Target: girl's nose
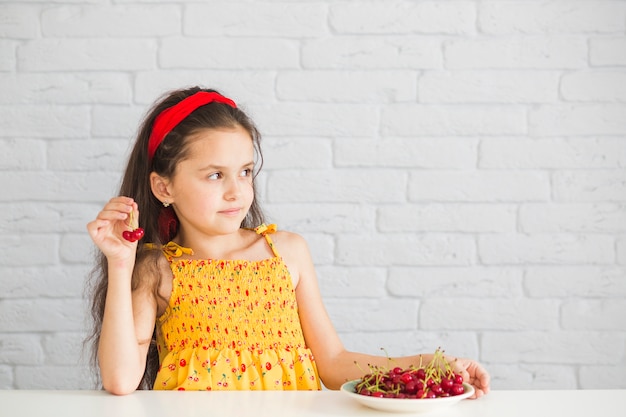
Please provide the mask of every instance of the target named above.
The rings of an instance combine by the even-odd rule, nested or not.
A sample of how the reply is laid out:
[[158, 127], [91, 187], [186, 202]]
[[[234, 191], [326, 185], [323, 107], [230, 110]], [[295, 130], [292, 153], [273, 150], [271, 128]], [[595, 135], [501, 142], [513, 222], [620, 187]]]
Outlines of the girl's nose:
[[228, 200], [233, 200], [239, 198], [239, 197], [241, 193], [241, 185], [237, 179], [235, 178], [236, 179], [231, 179], [227, 181], [226, 180], [225, 198]]

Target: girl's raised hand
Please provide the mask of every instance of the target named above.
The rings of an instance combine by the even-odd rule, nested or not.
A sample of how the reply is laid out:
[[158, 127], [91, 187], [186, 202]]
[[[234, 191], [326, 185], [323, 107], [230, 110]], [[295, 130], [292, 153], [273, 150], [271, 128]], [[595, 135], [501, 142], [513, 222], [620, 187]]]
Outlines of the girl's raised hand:
[[137, 243], [129, 241], [123, 238], [124, 232], [137, 227], [139, 213], [137, 205], [132, 198], [120, 196], [112, 198], [97, 215], [96, 219], [87, 224], [87, 229], [91, 237], [94, 242], [109, 260], [120, 259], [134, 259], [136, 250]]

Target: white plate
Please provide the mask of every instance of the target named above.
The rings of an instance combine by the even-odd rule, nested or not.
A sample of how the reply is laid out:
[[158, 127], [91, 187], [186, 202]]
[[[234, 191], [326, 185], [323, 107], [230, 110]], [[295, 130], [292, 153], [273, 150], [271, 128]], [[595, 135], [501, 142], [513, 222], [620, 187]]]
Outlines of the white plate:
[[411, 412], [415, 413], [428, 412], [448, 407], [460, 401], [473, 395], [474, 389], [469, 383], [463, 383], [465, 390], [463, 394], [455, 396], [439, 398], [413, 399], [380, 398], [362, 395], [355, 392], [355, 386], [362, 380], [354, 380], [344, 383], [341, 387], [341, 391], [365, 406], [382, 411], [395, 412]]

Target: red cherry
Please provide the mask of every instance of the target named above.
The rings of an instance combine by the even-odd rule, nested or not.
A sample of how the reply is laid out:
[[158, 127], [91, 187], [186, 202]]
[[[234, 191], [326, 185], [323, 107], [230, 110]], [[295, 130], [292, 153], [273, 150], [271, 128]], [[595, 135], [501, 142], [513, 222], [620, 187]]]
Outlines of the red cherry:
[[137, 241], [143, 238], [143, 237], [145, 233], [143, 228], [137, 228], [132, 232], [134, 235], [135, 240]]
[[137, 229], [130, 231], [127, 230], [122, 233], [122, 237], [126, 240], [130, 242], [135, 242], [139, 240], [143, 237], [145, 233], [143, 229], [141, 228], [137, 228]]
[[434, 383], [430, 388], [431, 392], [432, 392], [437, 396], [439, 396], [444, 393], [443, 389], [440, 384]]
[[450, 391], [450, 395], [454, 396], [463, 394], [465, 391], [465, 389], [463, 385], [455, 383], [452, 387]]
[[440, 384], [443, 389], [445, 392], [449, 392], [452, 387], [454, 383], [453, 379], [445, 377], [443, 377]]
[[413, 380], [413, 376], [408, 372], [403, 373], [400, 378], [402, 382], [406, 384]]

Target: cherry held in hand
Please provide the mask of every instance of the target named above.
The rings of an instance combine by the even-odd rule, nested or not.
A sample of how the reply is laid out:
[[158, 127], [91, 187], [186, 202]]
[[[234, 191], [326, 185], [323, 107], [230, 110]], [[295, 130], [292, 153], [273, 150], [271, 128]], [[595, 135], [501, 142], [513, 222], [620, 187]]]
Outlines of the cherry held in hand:
[[[126, 240], [130, 242], [135, 242], [139, 240], [144, 236], [144, 232], [143, 228], [138, 227], [136, 228], [131, 230], [127, 230], [122, 233], [122, 237]], [[129, 224], [131, 228], [133, 224], [133, 212], [131, 211], [129, 218]]]

